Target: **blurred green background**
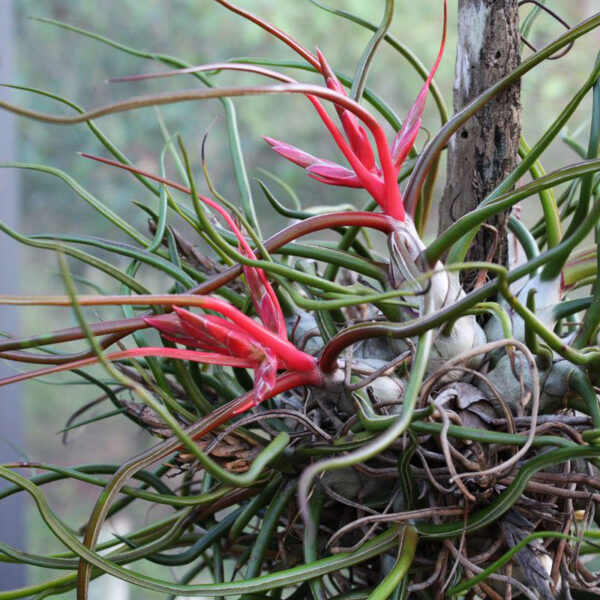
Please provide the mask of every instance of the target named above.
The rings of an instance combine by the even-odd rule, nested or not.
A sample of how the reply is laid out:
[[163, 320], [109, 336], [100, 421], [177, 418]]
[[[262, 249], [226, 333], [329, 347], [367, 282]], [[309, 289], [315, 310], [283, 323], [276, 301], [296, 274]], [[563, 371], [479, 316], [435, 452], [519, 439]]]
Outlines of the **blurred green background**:
[[[137, 83], [106, 84], [110, 77], [166, 70], [161, 64], [133, 57], [95, 41], [29, 18], [57, 19], [105, 35], [136, 48], [175, 55], [197, 64], [245, 56], [296, 60], [290, 50], [254, 26], [209, 0], [2, 0], [12, 3], [16, 16], [16, 75], [11, 83], [39, 88], [62, 96], [90, 109], [134, 94], [195, 87], [196, 82], [184, 77]], [[96, 423], [74, 433], [64, 446], [58, 433], [72, 413], [99, 394], [91, 386], [73, 385], [74, 377], [64, 374], [25, 385], [26, 439], [22, 454], [31, 460], [70, 465], [97, 461], [119, 463], [154, 440], [119, 417]], [[294, 187], [304, 205], [331, 205], [342, 202], [365, 203], [364, 192], [326, 187], [306, 177], [301, 169], [275, 156], [260, 137], [265, 134], [291, 143], [321, 157], [340, 158], [308, 102], [300, 97], [276, 96], [235, 100], [243, 148], [250, 181], [266, 168]], [[18, 119], [18, 161], [46, 164], [64, 170], [136, 227], [145, 229], [146, 216], [132, 201], [156, 205], [156, 199], [127, 174], [77, 156], [78, 151], [107, 155], [86, 126], [60, 127]], [[307, 0], [247, 0], [238, 2], [297, 37], [308, 48], [319, 46], [335, 69], [351, 76], [371, 34], [356, 25], [318, 9]], [[78, 233], [125, 241], [122, 233], [102, 219], [58, 178], [30, 171], [21, 171], [22, 232], [30, 233]], [[584, 80], [600, 46], [598, 32], [584, 37], [565, 58], [543, 64], [523, 80], [524, 132], [531, 145]], [[163, 107], [160, 111], [172, 135], [180, 132], [200, 175], [200, 143], [208, 130], [208, 168], [219, 190], [232, 201], [238, 199], [227, 146], [223, 110], [218, 101], [206, 101]], [[135, 112], [106, 117], [97, 123], [134, 163], [155, 172], [164, 142], [155, 109], [147, 108]], [[441, 0], [398, 1], [391, 33], [412, 49], [429, 69], [437, 53], [441, 30]], [[402, 118], [420, 89], [421, 81], [402, 57], [383, 43], [367, 82]], [[21, 293], [62, 293], [64, 287], [52, 252], [24, 248]], [[46, 487], [52, 505], [74, 526], [81, 523], [97, 496], [98, 489], [70, 484]], [[23, 309], [21, 334], [33, 334], [74, 324], [68, 310]], [[454, 67], [456, 2], [449, 2], [449, 40], [437, 80], [452, 114], [451, 93]], [[548, 0], [547, 5], [573, 24], [597, 11], [597, 0]], [[28, 550], [45, 553], [60, 550], [32, 509], [28, 512]], [[383, 0], [330, 0], [329, 6], [352, 12], [374, 23], [382, 17]], [[261, 226], [266, 236], [284, 223], [264, 199], [256, 183], [251, 182]], [[56, 102], [25, 92], [14, 92], [13, 101], [28, 108], [64, 115], [68, 111]], [[576, 155], [560, 141], [555, 142], [543, 161], [547, 171], [577, 160]], [[530, 39], [538, 47], [562, 32], [562, 27], [542, 14]], [[117, 293], [117, 286], [85, 266], [71, 262], [73, 272]], [[96, 598], [127, 598], [122, 587], [111, 588], [107, 578], [91, 585]], [[223, 73], [214, 79], [218, 85], [256, 84], [256, 75]], [[420, 145], [440, 126], [434, 105], [429, 100]], [[570, 123], [582, 144], [587, 140], [586, 101]], [[110, 527], [126, 529], [145, 520], [144, 511]], [[178, 577], [166, 569], [136, 565], [136, 569], [152, 570], [158, 577]], [[145, 281], [154, 292], [164, 291], [164, 281], [149, 277]], [[306, 72], [288, 71], [302, 81], [318, 83], [316, 77]], [[159, 598], [163, 595], [131, 590], [130, 598]], [[31, 583], [45, 578], [42, 570], [29, 570]], [[87, 311], [90, 321], [116, 313]], [[536, 218], [538, 210], [533, 198], [528, 219]], [[275, 184], [272, 189], [286, 202], [285, 194]], [[444, 187], [441, 176], [436, 193], [439, 198]], [[155, 518], [159, 509], [145, 507]], [[533, 5], [522, 8], [524, 16]]]

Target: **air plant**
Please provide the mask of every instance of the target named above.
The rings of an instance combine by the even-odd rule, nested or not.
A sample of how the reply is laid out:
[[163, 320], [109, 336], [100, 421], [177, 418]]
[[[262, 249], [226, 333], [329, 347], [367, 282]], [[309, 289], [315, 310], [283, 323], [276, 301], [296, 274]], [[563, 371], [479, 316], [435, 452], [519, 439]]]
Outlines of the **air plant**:
[[[151, 238], [134, 228], [66, 174], [37, 165], [3, 164], [56, 174], [136, 244], [120, 244], [85, 236], [23, 235], [0, 223], [1, 230], [22, 242], [57, 252], [67, 291], [65, 296], [0, 296], [2, 304], [73, 307], [79, 326], [30, 337], [0, 339], [0, 358], [39, 367], [1, 380], [1, 385], [101, 363], [110, 381], [97, 383], [120, 412], [162, 440], [109, 472], [108, 481], [77, 467], [37, 466], [48, 473], [25, 478], [17, 469], [33, 465], [24, 462], [0, 466], [0, 476], [12, 484], [0, 491], [0, 499], [23, 491], [31, 495], [51, 533], [66, 547], [62, 554], [32, 554], [0, 542], [0, 558], [65, 572], [48, 582], [0, 594], [0, 598], [45, 597], [76, 589], [78, 599], [87, 599], [91, 580], [106, 573], [145, 589], [175, 596], [302, 598], [478, 597], [583, 598], [600, 591], [586, 556], [596, 554], [600, 423], [596, 387], [600, 357], [597, 340], [599, 322], [598, 247], [579, 248], [600, 217], [598, 141], [600, 106], [600, 63], [535, 146], [523, 146], [523, 162], [476, 210], [463, 216], [429, 245], [421, 237], [431, 198], [420, 194], [427, 179], [432, 190], [436, 164], [446, 143], [468, 118], [505, 87], [600, 24], [600, 14], [580, 23], [525, 60], [516, 70], [447, 121], [419, 154], [415, 148], [427, 99], [445, 47], [446, 2], [440, 50], [416, 100], [401, 123], [381, 101], [373, 105], [398, 131], [390, 144], [382, 123], [360, 103], [369, 66], [392, 21], [392, 0], [353, 81], [337, 75], [320, 50], [312, 52], [279, 28], [225, 0], [216, 3], [252, 22], [289, 47], [325, 81], [325, 86], [302, 83], [255, 60], [194, 66], [170, 56], [140, 51], [63, 23], [53, 23], [133, 55], [161, 62], [171, 71], [120, 77], [120, 81], [191, 74], [208, 88], [136, 97], [86, 112], [53, 95], [79, 112], [75, 116], [59, 117], [0, 102], [0, 108], [54, 125], [85, 122], [113, 157], [83, 156], [136, 177], [161, 202], [158, 214], [149, 209]], [[159, 175], [131, 164], [94, 122], [104, 115], [162, 104], [266, 94], [304, 95], [347, 162], [345, 166], [265, 135], [276, 154], [306, 169], [308, 176], [325, 185], [365, 190], [370, 208], [313, 214], [308, 206], [293, 212], [296, 221], [266, 240], [261, 239], [237, 140], [232, 143], [242, 204], [241, 210], [217, 193], [203, 158], [203, 172], [212, 197], [199, 194], [184, 143], [167, 138]], [[465, 262], [466, 250], [486, 219], [538, 193], [545, 216], [531, 231], [513, 215], [512, 231], [528, 258], [520, 266]], [[582, 161], [546, 174], [533, 166], [591, 89], [594, 97], [589, 147]], [[103, 487], [81, 537], [58, 518], [45, 497], [43, 484], [57, 479], [80, 480]], [[99, 533], [108, 516], [142, 507], [144, 502], [166, 504], [174, 510], [168, 517], [99, 544]], [[121, 294], [81, 295], [69, 270], [69, 256], [104, 272], [121, 285]], [[134, 276], [141, 263], [175, 280], [165, 293], [149, 293]], [[218, 87], [218, 73], [228, 69], [278, 81], [256, 86]], [[139, 573], [136, 561], [187, 568], [180, 582]], [[86, 306], [122, 306], [125, 318], [89, 324], [80, 309]], [[79, 248], [83, 243], [134, 260], [127, 272]], [[360, 229], [387, 235], [385, 261], [359, 240]], [[475, 267], [495, 276], [467, 293], [461, 285], [460, 272]], [[303, 236], [330, 229], [342, 235], [338, 245], [302, 241]], [[180, 166], [181, 182], [167, 178], [163, 161], [168, 150]], [[58, 353], [52, 345], [87, 339], [89, 350]], [[549, 191], [564, 182], [571, 186], [558, 203]], [[267, 199], [283, 214], [290, 214], [261, 181]], [[184, 235], [171, 223], [177, 215], [195, 232]], [[201, 237], [215, 253], [211, 257], [194, 247]], [[141, 332], [160, 335], [161, 345], [150, 345]], [[587, 297], [571, 297], [572, 291], [590, 287]], [[529, 169], [533, 181], [514, 188]], [[170, 480], [181, 474], [185, 484], [177, 488]], [[352, 14], [331, 11], [369, 27]], [[517, 290], [510, 285], [524, 277], [528, 281]], [[329, 113], [332, 104], [342, 129]]]

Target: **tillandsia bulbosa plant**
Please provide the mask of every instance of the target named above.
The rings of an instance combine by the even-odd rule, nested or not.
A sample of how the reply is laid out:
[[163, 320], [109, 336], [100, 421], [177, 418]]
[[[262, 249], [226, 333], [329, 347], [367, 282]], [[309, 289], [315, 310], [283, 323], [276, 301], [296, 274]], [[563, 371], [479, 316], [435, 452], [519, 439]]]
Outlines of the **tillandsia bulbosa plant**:
[[[527, 57], [449, 118], [433, 79], [445, 51], [446, 3], [432, 0], [439, 10], [439, 53], [429, 71], [388, 31], [397, 8], [388, 0], [379, 26], [312, 0], [306, 6], [373, 31], [353, 78], [336, 72], [320, 50], [312, 50], [260, 16], [224, 0], [215, 0], [206, 10], [223, 11], [224, 18], [245, 19], [297, 54], [297, 60], [236, 59], [196, 66], [170, 55], [141, 51], [96, 33], [53, 20], [50, 24], [161, 65], [162, 71], [120, 77], [121, 82], [158, 77], [192, 77], [193, 88], [128, 98], [87, 112], [63, 97], [30, 87], [21, 89], [70, 107], [72, 115], [40, 113], [1, 101], [0, 108], [54, 126], [85, 123], [107, 151], [101, 156], [82, 154], [100, 169], [118, 169], [140, 182], [150, 228], [141, 232], [63, 171], [19, 162], [1, 166], [37, 170], [56, 175], [131, 240], [127, 243], [80, 235], [24, 235], [1, 223], [3, 233], [31, 246], [56, 252], [67, 292], [62, 296], [0, 296], [2, 304], [51, 306], [74, 310], [79, 326], [20, 339], [7, 332], [0, 341], [0, 359], [36, 367], [0, 381], [0, 386], [68, 370], [97, 384], [99, 400], [115, 405], [93, 420], [125, 417], [156, 438], [151, 447], [120, 465], [57, 465], [23, 462], [0, 465], [0, 475], [7, 483], [0, 496], [30, 494], [48, 529], [65, 547], [60, 554], [35, 554], [0, 541], [0, 561], [27, 563], [52, 573], [45, 582], [0, 593], [0, 599], [55, 596], [75, 590], [85, 600], [93, 579], [110, 576], [169, 597], [312, 598], [584, 598], [600, 595], [597, 562], [599, 526], [600, 411], [596, 387], [600, 375], [598, 252], [600, 205], [600, 60], [535, 144], [519, 143], [520, 159], [481, 201], [427, 244], [424, 240], [438, 166], [454, 135], [538, 65], [581, 42], [600, 25], [600, 13], [572, 27]], [[307, 99], [307, 110], [293, 119], [318, 119], [341, 153], [342, 164], [266, 136], [276, 156], [304, 168], [324, 198], [332, 186], [362, 190], [365, 206], [325, 210], [301, 203], [287, 185], [293, 209], [260, 180], [260, 189], [274, 210], [292, 221], [282, 230], [263, 240], [244, 165], [232, 97], [279, 95], [282, 112], [290, 94]], [[193, 163], [186, 138], [166, 133], [157, 173], [132, 163], [102, 131], [101, 116], [183, 101], [192, 113], [200, 101], [217, 98], [223, 102], [240, 204], [225, 199], [210, 176], [203, 141], [200, 164]], [[378, 49], [387, 45], [400, 54], [398, 71], [416, 69], [424, 83], [403, 119], [365, 83]], [[508, 219], [509, 241], [525, 258], [469, 258], [477, 233], [493, 218], [526, 201], [541, 206], [539, 222], [528, 228], [514, 210]], [[81, 481], [99, 487], [97, 501], [85, 524], [65, 523], [47, 502], [45, 483]], [[584, 99], [591, 97], [587, 148], [563, 134], [582, 159], [545, 174], [540, 159]], [[110, 277], [114, 290], [85, 295], [70, 270], [77, 260]], [[136, 509], [147, 515], [144, 527], [99, 539], [109, 517]], [[433, 95], [444, 124], [418, 149], [416, 144], [428, 95]], [[123, 318], [92, 322], [84, 307], [119, 307]], [[169, 579], [140, 572], [139, 563], [178, 567], [180, 576]], [[544, 3], [535, 1], [521, 24], [525, 39]], [[165, 288], [149, 291], [138, 274], [155, 272]], [[149, 505], [169, 506], [168, 515], [154, 519]], [[218, 81], [233, 70], [239, 85], [224, 87]], [[84, 369], [100, 363], [105, 371], [102, 380]], [[85, 341], [87, 349], [74, 351], [67, 343]], [[322, 84], [302, 82], [310, 76], [320, 76]], [[268, 134], [287, 139], [285, 130]]]

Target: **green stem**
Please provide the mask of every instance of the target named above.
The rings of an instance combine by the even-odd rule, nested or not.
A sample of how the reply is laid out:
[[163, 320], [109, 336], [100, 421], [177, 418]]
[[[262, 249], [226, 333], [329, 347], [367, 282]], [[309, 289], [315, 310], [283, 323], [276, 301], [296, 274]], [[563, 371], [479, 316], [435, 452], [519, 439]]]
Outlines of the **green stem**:
[[[318, 560], [319, 544], [318, 525], [311, 528], [305, 528], [304, 532], [303, 541], [304, 560], [305, 564], [310, 564]], [[320, 522], [322, 511], [327, 495], [323, 487], [319, 486], [315, 491], [309, 501], [309, 511], [312, 522], [316, 524]], [[315, 578], [310, 580], [310, 588], [313, 594], [314, 600], [325, 600], [327, 599], [324, 583], [322, 578]]]
[[[388, 33], [384, 36], [384, 40], [396, 51], [403, 56], [424, 81], [430, 74], [424, 65], [410, 49], [395, 37]], [[351, 13], [341, 10], [330, 8], [318, 0], [308, 0], [313, 4], [332, 14], [348, 20], [372, 31], [377, 31], [377, 25], [369, 22]], [[448, 122], [448, 112], [443, 97], [434, 80], [429, 88], [438, 110], [442, 124]], [[401, 124], [397, 124], [393, 129], [399, 129]]]
[[394, 10], [394, 0], [385, 0], [385, 11], [381, 22], [374, 34], [371, 38], [360, 59], [354, 78], [351, 90], [350, 95], [356, 102], [360, 102], [364, 91], [369, 70], [376, 53], [378, 46], [385, 37], [392, 22]]
[[517, 239], [524, 251], [527, 259], [535, 258], [540, 252], [534, 237], [524, 223], [518, 219], [514, 215], [510, 215], [508, 223], [508, 229]]
[[[600, 147], [600, 79], [597, 77], [593, 87], [592, 115], [590, 127], [590, 132], [586, 157], [588, 159], [597, 158]], [[572, 220], [567, 230], [566, 235], [570, 235], [576, 228], [580, 220], [586, 217], [591, 199], [594, 181], [594, 174], [588, 174], [581, 178], [580, 194], [576, 209], [573, 215]], [[597, 59], [597, 65], [600, 64], [600, 53]]]
[[469, 534], [495, 522], [503, 515], [518, 501], [525, 489], [530, 478], [538, 471], [546, 467], [577, 459], [595, 458], [600, 456], [600, 447], [578, 446], [576, 447], [562, 448], [545, 453], [530, 460], [521, 466], [514, 480], [503, 493], [497, 496], [485, 507], [471, 514], [467, 521], [462, 520], [442, 524], [420, 523], [414, 525], [415, 529], [426, 539], [445, 539], [458, 536], [464, 533]]
[[[45, 498], [33, 484], [19, 474], [0, 466], [0, 476], [20, 486], [33, 497], [42, 517], [59, 539], [74, 552], [105, 572], [130, 583], [165, 594], [174, 593], [184, 596], [195, 596], [202, 595], [210, 597], [258, 592], [301, 583], [310, 578], [316, 577], [355, 565], [382, 554], [397, 545], [398, 529], [394, 527], [379, 535], [353, 552], [343, 553], [317, 561], [308, 565], [303, 565], [245, 581], [210, 584], [180, 584], [169, 582], [152, 577], [137, 574], [120, 566], [92, 551], [78, 540], [60, 521], [50, 508]], [[0, 600], [10, 600], [24, 596], [18, 591], [0, 592]]]
[[411, 527], [405, 527], [401, 534], [401, 544], [397, 560], [391, 570], [380, 584], [368, 595], [368, 600], [387, 600], [392, 594], [406, 576], [414, 558], [418, 542], [418, 534], [416, 530]]
[[[490, 202], [483, 203], [475, 210], [461, 217], [426, 248], [425, 256], [431, 266], [439, 260], [452, 244], [456, 244], [452, 251], [456, 262], [460, 262], [461, 252], [463, 252], [469, 239], [473, 237], [481, 224], [490, 217], [513, 206], [522, 200], [541, 191], [600, 169], [600, 160], [596, 159], [570, 165], [557, 170], [529, 183], [495, 198]], [[562, 254], [558, 249], [577, 245], [580, 241], [578, 237], [572, 239], [565, 236], [560, 243], [548, 250], [555, 255]]]
[[581, 327], [578, 330], [573, 343], [574, 348], [580, 349], [590, 344], [595, 345], [592, 339], [600, 323], [600, 279], [597, 275], [600, 267], [600, 226], [596, 225], [595, 231], [596, 241], [596, 277], [592, 289], [592, 299], [589, 307], [585, 314]]
[[[308, 466], [304, 471], [300, 479], [298, 492], [300, 507], [304, 514], [305, 526], [310, 528], [311, 522], [307, 514], [307, 500], [312, 482], [319, 474], [329, 470], [351, 466], [368, 460], [379, 454], [396, 441], [410, 425], [420, 392], [422, 380], [426, 370], [433, 341], [433, 330], [428, 330], [420, 335], [416, 353], [412, 366], [411, 375], [404, 396], [402, 413], [385, 432], [370, 442], [343, 456], [336, 456]], [[425, 295], [425, 315], [431, 310], [431, 300], [430, 295]], [[329, 369], [323, 372], [330, 372]]]
[[280, 487], [281, 481], [281, 476], [280, 474], [273, 477], [273, 478], [258, 495], [252, 498], [237, 517], [230, 530], [230, 539], [234, 540], [239, 537], [252, 518], [273, 499], [275, 491]]
[[[260, 531], [253, 545], [248, 564], [246, 575], [246, 579], [257, 577], [260, 573], [266, 551], [271, 543], [275, 536], [281, 514], [289, 503], [296, 490], [296, 480], [292, 480], [282, 485], [270, 503], [262, 522]], [[248, 600], [247, 596], [243, 596], [240, 600]]]
[[[550, 248], [558, 244], [562, 236], [560, 216], [552, 188], [548, 188], [540, 191], [539, 195], [543, 213], [548, 246]], [[538, 159], [529, 166], [529, 172], [534, 180], [538, 179], [546, 174], [544, 169]], [[519, 155], [524, 160], [532, 150], [521, 135], [519, 147]], [[591, 159], [596, 157], [587, 157]]]
[[[435, 161], [452, 136], [466, 121], [495, 96], [532, 69], [557, 51], [583, 35], [593, 30], [600, 25], [600, 14], [596, 14], [568, 31], [525, 60], [511, 73], [503, 78], [460, 110], [454, 117], [444, 125], [435, 137], [421, 154], [405, 191], [405, 202], [408, 212], [412, 212], [417, 203], [418, 197], [426, 177]], [[505, 191], [514, 185], [514, 181], [506, 179], [508, 187], [501, 191]], [[531, 156], [533, 162], [537, 159], [537, 155]], [[529, 165], [525, 164], [525, 171]]]

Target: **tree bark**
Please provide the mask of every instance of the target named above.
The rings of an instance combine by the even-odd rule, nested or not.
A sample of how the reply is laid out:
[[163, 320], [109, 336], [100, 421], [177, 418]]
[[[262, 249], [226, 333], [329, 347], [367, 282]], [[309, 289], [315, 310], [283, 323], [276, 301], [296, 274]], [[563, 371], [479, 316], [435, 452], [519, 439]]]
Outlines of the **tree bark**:
[[[448, 178], [440, 209], [440, 233], [461, 216], [474, 209], [517, 165], [521, 126], [520, 82], [516, 83], [497, 96], [465, 124], [451, 139], [448, 150]], [[454, 110], [458, 111], [470, 101], [514, 69], [520, 63], [520, 42], [518, 22], [518, 0], [459, 0], [458, 17], [458, 38], [454, 92]], [[506, 229], [508, 214], [503, 214], [487, 221], [495, 230], [485, 227], [480, 230], [466, 260], [492, 260], [505, 265], [507, 261]]]

